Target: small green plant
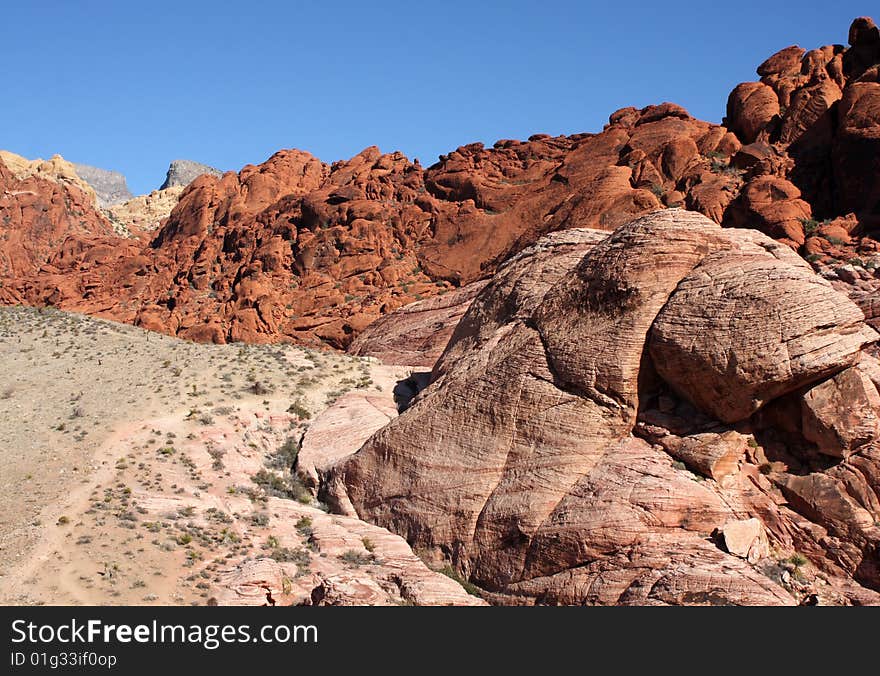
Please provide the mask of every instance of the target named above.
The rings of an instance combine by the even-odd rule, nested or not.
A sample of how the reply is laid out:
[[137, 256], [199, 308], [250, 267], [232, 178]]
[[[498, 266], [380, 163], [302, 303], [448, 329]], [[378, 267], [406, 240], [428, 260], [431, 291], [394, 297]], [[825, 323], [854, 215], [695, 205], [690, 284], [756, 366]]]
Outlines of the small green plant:
[[462, 586], [468, 594], [475, 596], [480, 596], [480, 589], [475, 585], [457, 573], [457, 571], [450, 565], [448, 565], [437, 571], [447, 576]]
[[817, 220], [813, 219], [808, 219], [804, 218], [800, 220], [803, 226], [805, 235], [808, 237], [814, 236], [817, 232], [821, 224]]
[[365, 555], [355, 550], [351, 549], [346, 551], [337, 558], [352, 566], [360, 566], [367, 565], [373, 562], [374, 558], [370, 555]]
[[300, 445], [297, 439], [289, 437], [276, 452], [268, 456], [266, 464], [268, 468], [280, 470], [290, 469], [294, 467], [300, 450]]
[[295, 526], [296, 530], [304, 537], [310, 537], [313, 532], [312, 526], [314, 521], [308, 516], [302, 516], [298, 521]]
[[795, 553], [786, 560], [798, 568], [799, 568], [807, 564], [808, 560], [805, 556], [799, 553]]
[[304, 407], [300, 400], [296, 400], [288, 406], [287, 412], [292, 414], [296, 416], [302, 420], [308, 420], [311, 416], [310, 412]]

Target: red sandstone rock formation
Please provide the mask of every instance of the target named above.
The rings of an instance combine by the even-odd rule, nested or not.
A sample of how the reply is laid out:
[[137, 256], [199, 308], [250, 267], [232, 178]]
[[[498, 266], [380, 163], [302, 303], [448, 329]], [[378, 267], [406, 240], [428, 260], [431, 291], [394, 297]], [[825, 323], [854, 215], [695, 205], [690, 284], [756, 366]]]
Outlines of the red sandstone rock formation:
[[593, 230], [574, 230], [566, 247], [550, 246], [503, 267], [475, 299], [434, 371], [433, 383], [401, 414], [325, 474], [324, 493], [340, 509], [397, 532], [417, 549], [455, 567], [501, 603], [708, 604], [880, 603], [880, 437], [880, 400], [875, 383], [880, 365], [860, 349], [877, 338], [853, 303], [816, 274], [788, 248], [753, 230], [723, 229], [699, 214], [667, 209], [636, 219], [597, 243]]
[[113, 235], [112, 225], [94, 208], [93, 198], [69, 180], [53, 180], [48, 175], [36, 173], [20, 179], [0, 160], [0, 279], [0, 302], [10, 304], [28, 300], [24, 280], [54, 273], [52, 263], [63, 257], [77, 257], [89, 254], [102, 236], [109, 237]]
[[[880, 116], [880, 45], [877, 28], [870, 19], [857, 19], [849, 32], [849, 47], [835, 45], [809, 50], [789, 46], [758, 66], [760, 81], [737, 85], [729, 97], [725, 127], [695, 120], [682, 108], [671, 103], [615, 111], [601, 133], [558, 137], [535, 135], [527, 141], [501, 140], [489, 149], [478, 143], [462, 146], [426, 170], [399, 153], [383, 154], [371, 147], [350, 160], [327, 165], [301, 151], [281, 151], [262, 164], [220, 177], [202, 176], [185, 190], [176, 208], [150, 241], [82, 237], [81, 229], [104, 236], [104, 219], [81, 201], [57, 199], [58, 185], [33, 181], [30, 187], [51, 210], [17, 210], [16, 203], [0, 203], [0, 216], [15, 231], [0, 244], [2, 301], [48, 304], [99, 315], [199, 341], [289, 341], [345, 348], [372, 321], [402, 306], [490, 276], [503, 261], [549, 232], [576, 227], [610, 230], [640, 214], [665, 206], [684, 206], [728, 227], [756, 228], [808, 258], [831, 279], [841, 262], [858, 268], [858, 284], [837, 277], [871, 318], [880, 258], [875, 234], [880, 222]], [[3, 173], [4, 195], [18, 190]], [[447, 318], [439, 335], [451, 330], [455, 318]]]

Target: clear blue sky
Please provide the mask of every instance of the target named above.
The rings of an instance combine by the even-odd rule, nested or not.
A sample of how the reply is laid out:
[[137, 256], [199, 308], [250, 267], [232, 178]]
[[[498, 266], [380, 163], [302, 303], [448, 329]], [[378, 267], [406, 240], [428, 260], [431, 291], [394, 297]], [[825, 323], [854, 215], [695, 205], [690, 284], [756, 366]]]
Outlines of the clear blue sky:
[[347, 158], [373, 143], [385, 151], [400, 150], [430, 166], [440, 154], [468, 142], [598, 130], [617, 107], [674, 101], [699, 118], [720, 122], [729, 90], [740, 81], [755, 79], [754, 69], [766, 56], [792, 43], [807, 47], [846, 42], [849, 23], [856, 16], [879, 10], [875, 2], [738, 2], [734, 3], [588, 2], [494, 2], [446, 0], [431, 2], [304, 2], [288, 1], [208, 2], [35, 0], [4, 3], [0, 99], [0, 147], [31, 157], [60, 153], [70, 160], [123, 171], [136, 194], [158, 187], [170, 160], [188, 157], [227, 170], [262, 161], [281, 147], [300, 147], [326, 161]]

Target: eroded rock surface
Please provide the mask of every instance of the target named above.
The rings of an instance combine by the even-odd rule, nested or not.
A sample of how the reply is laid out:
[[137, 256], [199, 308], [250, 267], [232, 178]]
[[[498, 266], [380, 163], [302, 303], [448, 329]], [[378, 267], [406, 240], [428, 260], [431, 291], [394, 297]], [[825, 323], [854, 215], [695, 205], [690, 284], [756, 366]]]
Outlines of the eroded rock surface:
[[447, 293], [407, 305], [378, 319], [361, 332], [346, 350], [350, 354], [375, 357], [386, 364], [405, 365], [431, 368], [442, 353], [453, 332], [472, 301], [488, 282], [481, 280]]
[[[542, 284], [549, 262], [540, 256], [525, 257], [512, 286], [505, 267], [474, 300], [434, 372], [434, 382], [400, 415], [329, 472], [324, 488], [336, 505], [404, 536], [414, 547], [448, 563], [502, 602], [677, 604], [681, 603], [792, 604], [816, 594], [830, 604], [880, 601], [876, 558], [879, 474], [871, 441], [844, 462], [830, 467], [794, 417], [787, 426], [774, 425], [762, 409], [812, 383], [825, 383], [864, 358], [859, 348], [876, 338], [853, 303], [811, 272], [800, 259], [768, 237], [752, 231], [727, 230], [692, 212], [667, 209], [636, 220], [572, 256], [557, 255], [555, 280]], [[746, 393], [739, 411], [722, 383], [711, 378], [681, 379], [662, 349], [649, 349], [657, 336], [678, 321], [683, 353], [698, 361], [704, 344], [733, 364], [746, 364], [760, 351], [759, 366], [743, 369], [761, 396]], [[778, 307], [769, 314], [779, 325], [756, 321], [732, 331], [729, 322], [699, 324], [707, 298], [721, 306]], [[717, 538], [729, 524], [755, 518], [767, 532], [768, 544], [750, 542], [744, 556], [730, 553]], [[821, 316], [809, 316], [783, 303], [787, 295], [823, 298]], [[738, 275], [714, 286], [711, 279], [725, 256]], [[809, 564], [795, 575], [785, 567], [790, 552], [803, 552]], [[775, 348], [795, 338], [811, 350], [756, 350], [756, 344]], [[690, 280], [702, 280], [708, 296], [694, 295]], [[788, 285], [785, 295], [766, 280], [778, 277]], [[762, 274], [742, 274], [754, 263]], [[686, 316], [697, 317], [688, 333]]]

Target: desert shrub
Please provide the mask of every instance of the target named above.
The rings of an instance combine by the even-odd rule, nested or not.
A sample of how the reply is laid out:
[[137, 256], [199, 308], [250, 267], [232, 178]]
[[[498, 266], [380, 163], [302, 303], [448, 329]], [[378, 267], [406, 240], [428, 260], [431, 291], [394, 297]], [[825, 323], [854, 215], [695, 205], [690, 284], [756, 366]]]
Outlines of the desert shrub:
[[276, 547], [270, 552], [270, 557], [276, 561], [281, 562], [290, 562], [295, 563], [299, 566], [308, 566], [311, 560], [311, 555], [307, 550], [300, 548], [294, 549], [286, 547]]
[[264, 512], [256, 512], [251, 515], [250, 520], [253, 525], [263, 527], [267, 526], [269, 524], [270, 518], [268, 514]]
[[476, 596], [480, 596], [480, 589], [475, 585], [457, 573], [457, 571], [450, 565], [448, 565], [437, 571], [452, 579], [464, 588], [467, 593]]
[[296, 530], [304, 537], [309, 537], [313, 534], [312, 526], [313, 522], [311, 518], [307, 516], [303, 516], [303, 517], [299, 519], [295, 526]]
[[290, 469], [294, 467], [297, 459], [300, 448], [300, 444], [297, 439], [290, 437], [272, 454], [267, 457], [266, 464], [268, 468], [280, 470]]
[[297, 416], [300, 420], [308, 420], [311, 416], [310, 412], [304, 407], [300, 400], [296, 400], [288, 406], [287, 412]]
[[302, 503], [307, 503], [311, 501], [311, 495], [297, 475], [281, 476], [273, 472], [261, 469], [258, 473], [252, 476], [252, 481], [265, 491], [270, 496], [296, 500]]
[[350, 565], [359, 566], [367, 565], [375, 561], [371, 555], [365, 555], [355, 550], [351, 549], [346, 551], [338, 557], [341, 560]]
[[233, 522], [233, 519], [223, 511], [213, 507], [206, 510], [205, 515], [207, 520], [218, 523], [229, 524]]
[[805, 234], [808, 237], [812, 236], [816, 234], [821, 224], [815, 219], [807, 219], [805, 218], [800, 220], [803, 226]]
[[249, 391], [253, 394], [260, 396], [270, 393], [270, 388], [266, 386], [260, 381], [254, 381], [249, 388]]

